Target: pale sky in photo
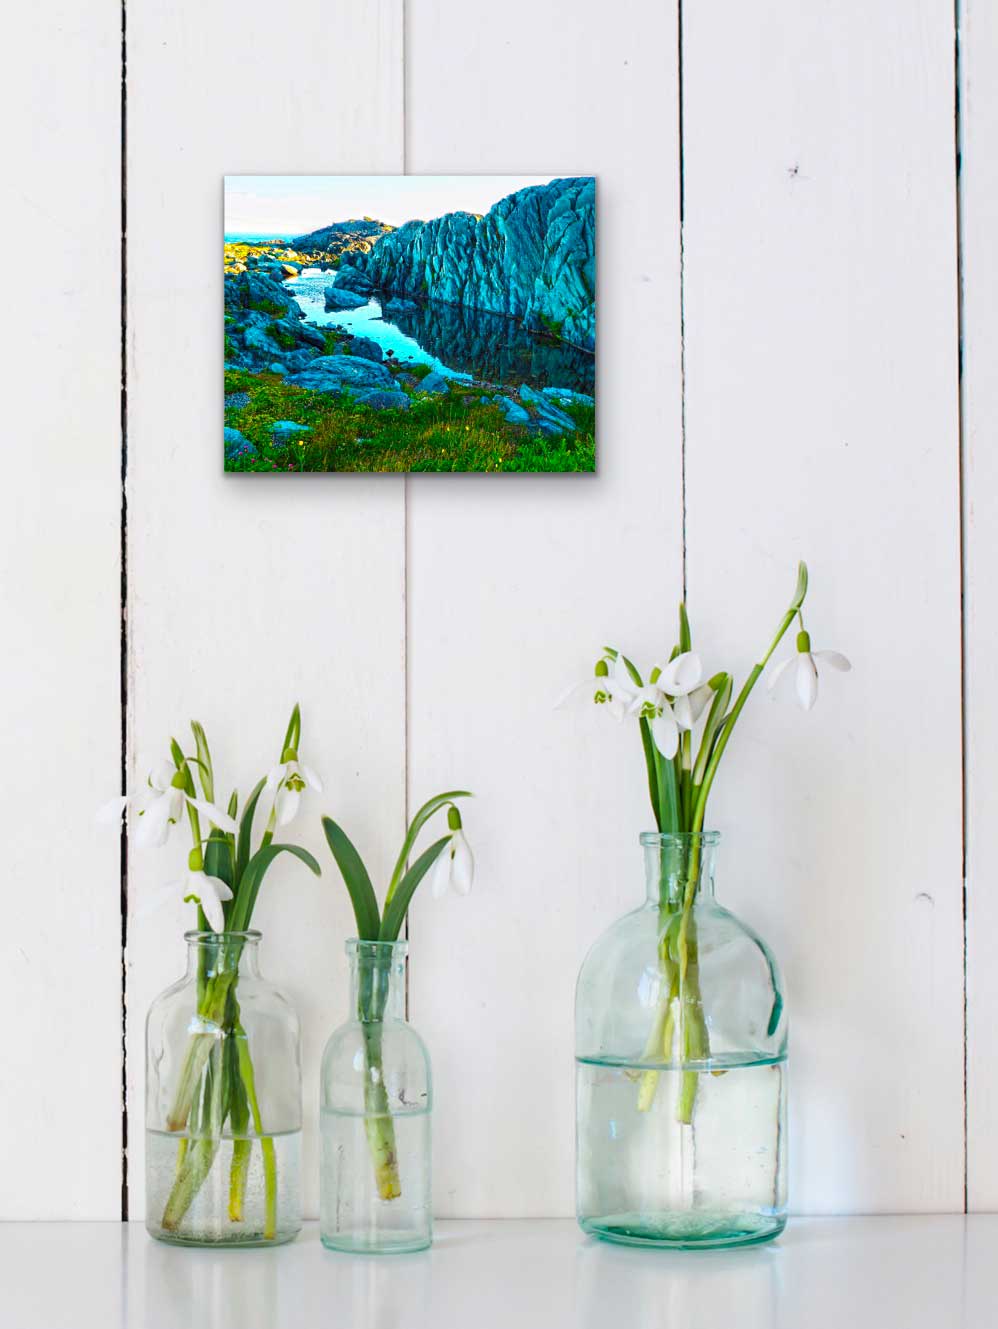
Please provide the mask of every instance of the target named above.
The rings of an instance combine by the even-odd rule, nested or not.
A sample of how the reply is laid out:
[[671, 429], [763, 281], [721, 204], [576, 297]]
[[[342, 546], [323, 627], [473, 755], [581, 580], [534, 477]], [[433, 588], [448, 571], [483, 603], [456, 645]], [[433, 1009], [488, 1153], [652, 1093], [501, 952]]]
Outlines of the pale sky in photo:
[[456, 210], [485, 214], [499, 199], [528, 186], [544, 184], [572, 174], [529, 176], [226, 176], [225, 181], [225, 233], [267, 233], [296, 235], [315, 230], [334, 222], [368, 216], [395, 226], [412, 219], [427, 220]]

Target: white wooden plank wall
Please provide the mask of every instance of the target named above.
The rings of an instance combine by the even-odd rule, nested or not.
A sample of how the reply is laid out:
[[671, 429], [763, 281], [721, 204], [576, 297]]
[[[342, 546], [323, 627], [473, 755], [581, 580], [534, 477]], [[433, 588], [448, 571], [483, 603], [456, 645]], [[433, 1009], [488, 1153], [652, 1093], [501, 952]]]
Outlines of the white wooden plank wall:
[[998, 710], [994, 698], [994, 672], [998, 649], [998, 620], [994, 592], [994, 571], [998, 557], [998, 449], [995, 430], [998, 417], [998, 252], [998, 11], [985, 0], [964, 0], [961, 9], [961, 229], [962, 235], [966, 757], [967, 803], [967, 1053], [968, 1208], [972, 1211], [998, 1210], [998, 969], [994, 962], [994, 942], [998, 934], [998, 822], [995, 817], [998, 741]]
[[[987, 691], [998, 621], [990, 606], [994, 559], [998, 158], [995, 11], [982, 0], [961, 0], [966, 712], [961, 715], [961, 551], [954, 21], [952, 0], [779, 4], [775, 0], [600, 4], [513, 0], [490, 15], [452, 0], [295, 0], [279, 14], [253, 0], [198, 7], [147, 0], [128, 8], [128, 770], [136, 781], [193, 712], [209, 726], [219, 768], [245, 792], [274, 759], [290, 704], [303, 703], [306, 757], [327, 779], [322, 808], [338, 813], [384, 876], [409, 805], [455, 782], [476, 791], [466, 818], [480, 873], [469, 900], [417, 901], [412, 926], [411, 1014], [432, 1047], [437, 1082], [436, 1203], [441, 1215], [567, 1214], [572, 1209], [572, 1004], [575, 973], [589, 942], [643, 890], [635, 836], [649, 821], [635, 739], [598, 716], [552, 712], [554, 696], [608, 638], [650, 658], [668, 645], [685, 570], [696, 634], [717, 663], [748, 667], [789, 593], [798, 555], [812, 563], [814, 640], [851, 654], [855, 673], [831, 679], [811, 717], [758, 696], [731, 751], [712, 820], [728, 834], [718, 891], [774, 942], [788, 975], [793, 1016], [793, 1205], [798, 1211], [963, 1209], [998, 1205], [995, 933], [995, 714]], [[118, 841], [90, 813], [120, 780], [119, 16], [114, 7], [48, 1], [14, 18], [2, 91], [12, 159], [4, 252], [39, 257], [7, 264], [11, 314], [2, 333], [13, 417], [4, 490], [7, 906], [0, 993], [8, 1018], [1, 1086], [5, 1217], [116, 1217], [120, 1211], [120, 934]], [[599, 475], [592, 477], [222, 477], [219, 458], [221, 177], [227, 172], [393, 172], [596, 172], [600, 183]], [[316, 1212], [316, 1069], [324, 1037], [345, 1013], [346, 896], [331, 866], [319, 883], [294, 866], [276, 870], [260, 905], [265, 970], [296, 999], [305, 1026], [307, 1211]], [[183, 907], [136, 922], [142, 896], [182, 864], [180, 848], [130, 857], [127, 968], [130, 1213], [142, 1216], [142, 1021], [150, 999], [181, 971]], [[964, 1093], [961, 729], [967, 730], [967, 1087]], [[46, 51], [46, 79], [22, 53]], [[305, 838], [328, 863], [314, 819]], [[680, 162], [686, 227], [680, 268]]]
[[[478, 883], [468, 900], [417, 900], [412, 922], [411, 1015], [434, 1049], [438, 1102], [435, 1204], [442, 1215], [573, 1213], [574, 1101], [573, 979], [586, 948], [613, 919], [644, 899], [643, 868], [636, 835], [648, 825], [641, 745], [604, 716], [553, 711], [553, 704], [573, 676], [589, 672], [605, 641], [621, 642], [640, 659], [662, 651], [681, 591], [682, 535], [678, 205], [678, 114], [675, 7], [624, 0], [609, 24], [602, 6], [545, 5], [516, 0], [503, 7], [501, 41], [492, 24], [469, 25], [460, 0], [412, 5], [407, 44], [407, 166], [412, 172], [527, 171], [598, 175], [599, 338], [597, 476], [410, 479], [409, 802], [454, 783], [477, 794], [465, 817], [478, 854]], [[462, 59], [443, 66], [440, 51], [462, 30]]]
[[0, 1003], [4, 1013], [0, 1089], [0, 1217], [110, 1219], [120, 1213], [120, 874], [118, 837], [94, 825], [94, 807], [117, 791], [120, 779], [119, 633], [120, 454], [119, 31], [117, 9], [91, 1], [52, 0], [7, 14], [0, 86], [7, 185], [0, 229], [7, 267], [2, 340], [7, 424], [0, 518], [4, 598], [1, 675], [3, 691], [3, 940], [0, 946]]
[[684, 5], [685, 279], [688, 574], [694, 629], [743, 674], [764, 649], [793, 588], [796, 559], [806, 555], [813, 574], [807, 619], [816, 649], [829, 644], [852, 657], [854, 673], [829, 678], [811, 715], [757, 696], [727, 756], [712, 821], [730, 834], [718, 885], [775, 946], [788, 976], [792, 1017], [791, 1197], [806, 1212], [955, 1210], [963, 1206], [963, 1126], [959, 482], [952, 6], [941, 0], [900, 5], [739, 3]]
[[[403, 480], [391, 477], [224, 477], [218, 443], [222, 408], [220, 235], [223, 172], [390, 172], [402, 170], [402, 17], [400, 0], [361, 4], [307, 0], [254, 22], [244, 3], [230, 1], [204, 9], [146, 0], [129, 21], [129, 582], [132, 608], [130, 645], [133, 773], [140, 778], [165, 735], [182, 731], [193, 706], [209, 729], [218, 772], [229, 772], [244, 795], [278, 757], [288, 713], [297, 698], [303, 709], [303, 757], [325, 777], [326, 794], [296, 830], [329, 868], [319, 882], [297, 863], [278, 862], [266, 881], [253, 922], [264, 931], [261, 968], [293, 996], [302, 1019], [306, 1134], [302, 1161], [307, 1211], [317, 1212], [317, 1068], [325, 1038], [346, 1015], [345, 937], [352, 932], [350, 906], [318, 827], [320, 808], [334, 811], [386, 876], [404, 823]], [[143, 1214], [143, 1018], [151, 998], [182, 971], [184, 906], [178, 901], [173, 917], [161, 913], [131, 924], [128, 951], [129, 1182], [133, 1215]], [[176, 849], [131, 853], [129, 880], [133, 907], [184, 858]]]

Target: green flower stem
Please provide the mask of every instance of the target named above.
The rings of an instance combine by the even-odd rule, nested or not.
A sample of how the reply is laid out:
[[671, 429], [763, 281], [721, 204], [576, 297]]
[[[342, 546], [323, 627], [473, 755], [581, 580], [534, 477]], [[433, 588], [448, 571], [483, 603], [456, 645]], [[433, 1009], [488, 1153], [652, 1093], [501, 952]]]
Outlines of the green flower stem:
[[365, 1129], [374, 1168], [379, 1197], [385, 1201], [400, 1197], [401, 1192], [394, 1124], [389, 1109], [387, 1090], [384, 1081], [382, 1062], [382, 1024], [379, 1020], [363, 1022], [366, 1067], [364, 1097], [365, 1105]]
[[235, 972], [224, 972], [206, 980], [204, 995], [198, 1004], [198, 1016], [201, 1021], [217, 1028], [191, 1035], [170, 1110], [167, 1117], [167, 1126], [170, 1131], [182, 1131], [187, 1125], [195, 1095], [212, 1051], [219, 1041], [218, 1036], [221, 1031], [229, 992], [235, 981]]
[[277, 1220], [277, 1176], [276, 1153], [273, 1138], [264, 1134], [262, 1119], [256, 1092], [254, 1070], [245, 1033], [241, 1026], [237, 1029], [239, 1069], [241, 1078], [246, 1094], [255, 1132], [260, 1140], [264, 1172], [265, 1198], [265, 1215], [264, 1238], [270, 1240], [276, 1236]]
[[206, 1063], [205, 1090], [206, 1102], [205, 1133], [191, 1143], [184, 1152], [163, 1213], [162, 1226], [166, 1231], [176, 1231], [210, 1172], [220, 1144], [222, 1126], [227, 1108], [221, 1057], [216, 1044], [210, 1061]]
[[679, 944], [680, 1037], [683, 1068], [675, 1118], [682, 1124], [691, 1124], [700, 1071], [687, 1069], [691, 1062], [701, 1062], [710, 1059], [709, 1036], [705, 1021], [699, 979], [698, 951], [696, 937], [696, 922], [689, 911], [684, 910], [683, 920], [680, 925]]

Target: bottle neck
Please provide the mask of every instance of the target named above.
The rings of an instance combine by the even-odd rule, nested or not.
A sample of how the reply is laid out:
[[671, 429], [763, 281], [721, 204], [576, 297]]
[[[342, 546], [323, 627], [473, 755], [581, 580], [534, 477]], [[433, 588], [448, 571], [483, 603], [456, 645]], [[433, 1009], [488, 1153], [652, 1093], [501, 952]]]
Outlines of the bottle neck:
[[226, 933], [202, 932], [189, 932], [184, 935], [188, 946], [188, 977], [212, 978], [224, 973], [246, 976], [259, 977], [258, 949], [262, 934], [256, 931]]
[[645, 858], [646, 896], [648, 904], [682, 906], [687, 899], [714, 898], [714, 868], [716, 852], [720, 837], [718, 832], [672, 834], [642, 833], [641, 840]]
[[405, 1020], [406, 964], [407, 942], [372, 942], [350, 939], [346, 945], [350, 966], [351, 993], [350, 998], [351, 1010], [362, 1023], [372, 1023], [387, 1020]]

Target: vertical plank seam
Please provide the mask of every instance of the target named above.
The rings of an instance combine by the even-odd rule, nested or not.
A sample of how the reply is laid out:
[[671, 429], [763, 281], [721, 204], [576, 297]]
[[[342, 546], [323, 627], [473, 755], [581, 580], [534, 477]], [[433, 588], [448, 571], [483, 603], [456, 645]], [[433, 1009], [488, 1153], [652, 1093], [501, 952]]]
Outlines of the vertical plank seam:
[[[122, 794], [126, 793], [128, 773], [127, 749], [128, 733], [128, 527], [127, 482], [128, 441], [127, 322], [127, 27], [126, 0], [120, 0], [120, 169], [120, 464], [120, 536], [119, 693], [120, 717], [120, 787]], [[127, 1060], [127, 962], [128, 920], [128, 820], [124, 816], [121, 823], [119, 904], [120, 918], [121, 1038], [121, 1221], [127, 1221], [129, 1216]]]
[[962, 65], [961, 39], [962, 0], [953, 0], [954, 134], [955, 210], [957, 329], [957, 424], [960, 580], [960, 692], [961, 734], [961, 882], [963, 1019], [963, 1213], [969, 1213], [969, 1052], [967, 856], [968, 852], [968, 756], [967, 689], [968, 633], [966, 593], [967, 577], [967, 510], [966, 459], [964, 441], [965, 404], [963, 366], [964, 314], [964, 275], [963, 266], [964, 244], [962, 194], [962, 145], [963, 131], [961, 89]]
[[[410, 534], [409, 511], [409, 474], [402, 476], [402, 592], [403, 678], [402, 682], [403, 714], [403, 837], [409, 823], [410, 809], [410, 719], [411, 715], [410, 696], [410, 609], [409, 604]], [[401, 60], [402, 174], [406, 175], [408, 166], [407, 23], [406, 0], [399, 0]], [[411, 1018], [410, 972], [407, 964], [405, 972], [405, 1007], [407, 1017]], [[410, 920], [407, 912], [405, 922], [405, 937], [410, 939]]]
[[686, 406], [685, 258], [685, 172], [684, 147], [683, 0], [677, 0], [678, 127], [679, 219], [679, 307], [680, 343], [680, 382], [681, 402], [680, 421], [681, 443], [681, 570], [682, 596], [685, 603], [687, 596], [687, 455]]

